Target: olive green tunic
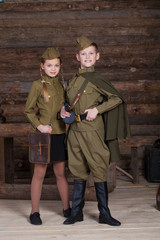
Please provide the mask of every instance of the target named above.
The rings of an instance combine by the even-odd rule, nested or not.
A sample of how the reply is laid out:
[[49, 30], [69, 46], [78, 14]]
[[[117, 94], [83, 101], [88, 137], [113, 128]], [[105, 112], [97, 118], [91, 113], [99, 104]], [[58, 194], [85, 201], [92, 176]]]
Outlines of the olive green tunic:
[[[45, 125], [46, 125], [50, 124], [52, 128], [52, 133], [50, 134], [61, 134], [65, 133], [65, 125], [63, 121], [57, 119], [57, 112], [59, 112], [64, 104], [64, 90], [62, 84], [59, 82], [57, 77], [53, 78], [44, 75], [44, 79], [47, 86], [49, 102], [45, 102], [44, 100], [43, 87], [42, 80], [40, 79], [36, 81], [33, 82], [31, 87], [25, 107], [25, 113], [27, 117], [31, 123], [34, 129], [36, 129], [40, 124]], [[35, 107], [37, 107], [39, 111], [38, 116], [35, 111]]]
[[[75, 178], [80, 179], [86, 180], [88, 176], [89, 171], [91, 171], [95, 182], [101, 182], [106, 181], [106, 174], [108, 167], [110, 155], [107, 145], [105, 143], [104, 138], [105, 134], [104, 129], [104, 123], [102, 117], [102, 113], [111, 110], [123, 102], [120, 97], [105, 90], [98, 88], [89, 81], [80, 99], [74, 108], [75, 114], [83, 114], [85, 110], [96, 107], [99, 112], [95, 120], [90, 122], [86, 120], [79, 122], [75, 122], [71, 125], [68, 137], [68, 145], [69, 167]], [[67, 96], [71, 106], [78, 91], [85, 80], [81, 75], [77, 75], [69, 81], [69, 86], [67, 92]], [[94, 71], [93, 67], [88, 69], [88, 71]], [[108, 100], [104, 101], [104, 96]]]

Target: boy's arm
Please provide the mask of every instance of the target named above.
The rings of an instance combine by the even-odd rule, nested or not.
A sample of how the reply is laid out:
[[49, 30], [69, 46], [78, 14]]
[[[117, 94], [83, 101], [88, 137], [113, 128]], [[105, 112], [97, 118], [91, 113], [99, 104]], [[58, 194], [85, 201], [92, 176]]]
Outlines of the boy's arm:
[[96, 107], [98, 111], [99, 114], [101, 114], [107, 111], [109, 111], [113, 109], [122, 103], [121, 97], [120, 99], [117, 95], [115, 95], [110, 93], [104, 90], [100, 89], [97, 90], [102, 94], [102, 95], [107, 96], [107, 100], [105, 101], [101, 104]]

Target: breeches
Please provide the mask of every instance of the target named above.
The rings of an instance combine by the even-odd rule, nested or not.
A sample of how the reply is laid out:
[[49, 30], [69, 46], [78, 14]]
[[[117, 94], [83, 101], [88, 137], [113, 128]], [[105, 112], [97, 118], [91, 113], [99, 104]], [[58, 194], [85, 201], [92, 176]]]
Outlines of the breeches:
[[75, 179], [87, 180], [89, 174], [91, 171], [94, 179], [94, 182], [102, 182], [106, 181], [106, 174], [108, 167], [110, 154], [107, 146], [104, 141], [104, 131], [105, 130], [101, 129], [100, 130], [96, 130], [87, 132], [85, 131], [81, 132], [70, 130], [69, 132], [67, 144], [68, 146], [68, 154], [69, 168], [72, 174], [74, 175]]

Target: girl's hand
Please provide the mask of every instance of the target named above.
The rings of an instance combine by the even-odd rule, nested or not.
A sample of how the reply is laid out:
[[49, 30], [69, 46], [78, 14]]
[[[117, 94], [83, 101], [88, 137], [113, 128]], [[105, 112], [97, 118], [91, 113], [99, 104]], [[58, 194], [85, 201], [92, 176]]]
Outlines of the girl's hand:
[[66, 111], [64, 105], [61, 109], [60, 114], [61, 118], [70, 117], [71, 114], [69, 114], [71, 113]]
[[92, 121], [97, 117], [98, 111], [96, 107], [92, 109], [86, 109], [84, 113], [88, 112], [86, 118], [86, 120], [91, 121]]
[[52, 127], [48, 125], [40, 125], [36, 128], [42, 133], [51, 133], [52, 131]]

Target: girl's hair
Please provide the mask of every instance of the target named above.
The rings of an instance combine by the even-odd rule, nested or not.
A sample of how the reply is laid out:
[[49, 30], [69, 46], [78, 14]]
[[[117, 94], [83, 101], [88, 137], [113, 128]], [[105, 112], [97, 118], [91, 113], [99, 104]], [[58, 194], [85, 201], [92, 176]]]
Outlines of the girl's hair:
[[[47, 87], [45, 82], [43, 78], [43, 71], [41, 67], [40, 68], [40, 73], [41, 79], [43, 83], [43, 88], [44, 98], [44, 102], [49, 102], [48, 93]], [[60, 57], [57, 58], [60, 59], [60, 66], [61, 64], [60, 71], [62, 80], [62, 84], [65, 90], [64, 76], [63, 78], [63, 76], [62, 61]], [[40, 61], [43, 65], [44, 64], [46, 60], [43, 58], [42, 57]]]

